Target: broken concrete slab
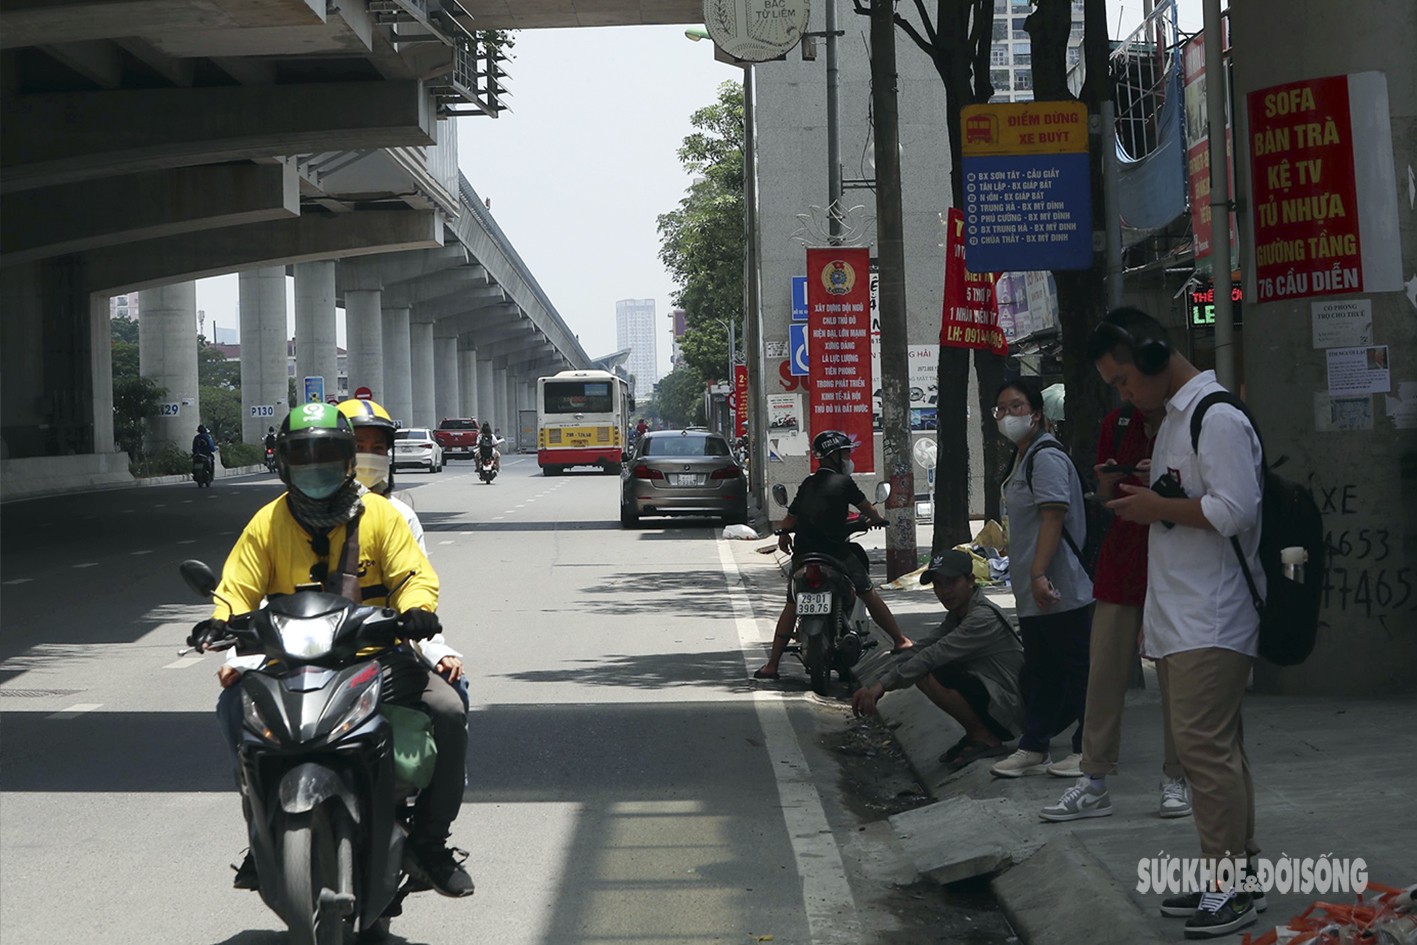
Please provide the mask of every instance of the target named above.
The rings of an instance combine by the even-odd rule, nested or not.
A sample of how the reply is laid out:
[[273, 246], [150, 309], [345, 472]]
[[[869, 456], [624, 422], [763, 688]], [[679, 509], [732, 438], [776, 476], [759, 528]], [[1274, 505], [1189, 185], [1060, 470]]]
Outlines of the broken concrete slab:
[[965, 796], [958, 796], [891, 817], [890, 822], [907, 856], [921, 875], [944, 885], [1005, 869], [1026, 859], [1041, 846], [1042, 840], [1035, 830], [1030, 830], [1021, 812], [1014, 812], [1006, 799], [994, 799], [984, 802]]

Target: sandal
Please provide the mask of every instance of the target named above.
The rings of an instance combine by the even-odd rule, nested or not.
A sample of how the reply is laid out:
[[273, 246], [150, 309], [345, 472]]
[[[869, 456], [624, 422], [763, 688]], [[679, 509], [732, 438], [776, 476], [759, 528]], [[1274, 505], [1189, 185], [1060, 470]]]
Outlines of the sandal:
[[992, 746], [979, 742], [969, 741], [955, 757], [951, 763], [953, 770], [959, 770], [980, 759], [1008, 756], [1011, 750], [1002, 744]]
[[908, 645], [894, 648], [890, 651], [891, 655], [898, 655], [912, 651], [915, 647], [916, 644], [912, 643]]
[[965, 735], [960, 738], [954, 745], [939, 757], [939, 762], [945, 764], [951, 764], [959, 754], [970, 742], [969, 736]]
[[780, 680], [780, 674], [775, 671], [768, 671], [764, 669], [759, 669], [752, 674], [752, 678], [762, 680]]

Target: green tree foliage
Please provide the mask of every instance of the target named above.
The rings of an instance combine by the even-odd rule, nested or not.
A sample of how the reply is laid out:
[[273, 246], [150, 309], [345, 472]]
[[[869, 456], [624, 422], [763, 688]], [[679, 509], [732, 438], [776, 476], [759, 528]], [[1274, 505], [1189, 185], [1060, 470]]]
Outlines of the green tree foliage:
[[660, 257], [680, 286], [672, 300], [686, 312], [687, 331], [680, 344], [684, 362], [675, 373], [689, 369], [695, 377], [695, 387], [701, 390], [703, 380], [724, 377], [727, 361], [727, 322], [742, 319], [744, 294], [743, 95], [741, 83], [725, 82], [719, 87], [717, 102], [696, 111], [690, 118], [694, 131], [685, 137], [677, 153], [682, 165], [696, 178], [677, 208], [657, 218], [661, 242]]
[[199, 388], [202, 411], [202, 422], [206, 424], [216, 440], [222, 444], [240, 442], [242, 434], [242, 403], [240, 390], [227, 387], [204, 387]]
[[220, 349], [208, 341], [204, 336], [199, 334], [197, 353], [199, 387], [215, 387], [240, 390], [240, 363], [230, 361]]
[[139, 354], [137, 322], [131, 318], [121, 317], [110, 319], [113, 387], [114, 437], [119, 449], [127, 452], [132, 460], [139, 461], [143, 455], [143, 441], [146, 417], [156, 416], [167, 390], [139, 374]]
[[127, 316], [120, 316], [110, 319], [112, 341], [126, 343], [136, 347], [139, 342], [139, 329], [137, 320]]
[[691, 365], [682, 364], [659, 381], [659, 389], [654, 402], [658, 415], [666, 425], [672, 428], [704, 423], [704, 402], [705, 380]]

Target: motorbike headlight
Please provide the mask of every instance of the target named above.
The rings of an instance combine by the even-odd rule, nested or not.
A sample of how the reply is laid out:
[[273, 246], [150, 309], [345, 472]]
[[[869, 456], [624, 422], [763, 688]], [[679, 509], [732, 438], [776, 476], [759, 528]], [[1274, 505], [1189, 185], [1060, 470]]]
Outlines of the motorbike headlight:
[[344, 712], [326, 738], [331, 741], [360, 726], [377, 710], [381, 688], [381, 678], [376, 675], [362, 692], [354, 705]]
[[278, 738], [266, 721], [255, 701], [248, 695], [243, 693], [242, 699], [243, 703], [243, 719], [247, 729], [259, 735], [267, 741], [273, 743], [278, 742]]
[[323, 655], [329, 651], [336, 631], [343, 617], [343, 613], [336, 612], [316, 617], [299, 618], [278, 614], [271, 614], [272, 624], [281, 638], [283, 648], [288, 655], [304, 658], [315, 658]]

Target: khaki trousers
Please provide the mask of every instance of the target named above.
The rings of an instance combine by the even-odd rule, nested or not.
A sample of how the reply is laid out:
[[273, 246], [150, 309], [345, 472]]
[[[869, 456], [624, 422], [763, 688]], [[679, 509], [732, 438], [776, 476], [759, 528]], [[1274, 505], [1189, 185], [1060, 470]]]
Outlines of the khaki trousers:
[[1164, 720], [1174, 739], [1176, 750], [1191, 790], [1194, 821], [1199, 835], [1202, 856], [1241, 856], [1256, 853], [1254, 791], [1248, 759], [1244, 749], [1241, 705], [1253, 658], [1226, 648], [1207, 648], [1171, 654], [1156, 662], [1161, 689]]
[[[1137, 640], [1142, 624], [1142, 608], [1098, 601], [1093, 612], [1085, 722], [1082, 740], [1081, 770], [1092, 778], [1115, 774], [1121, 746], [1121, 721], [1126, 693], [1137, 654]], [[1163, 773], [1169, 779], [1183, 776], [1183, 769], [1177, 757], [1170, 726], [1163, 724]]]

